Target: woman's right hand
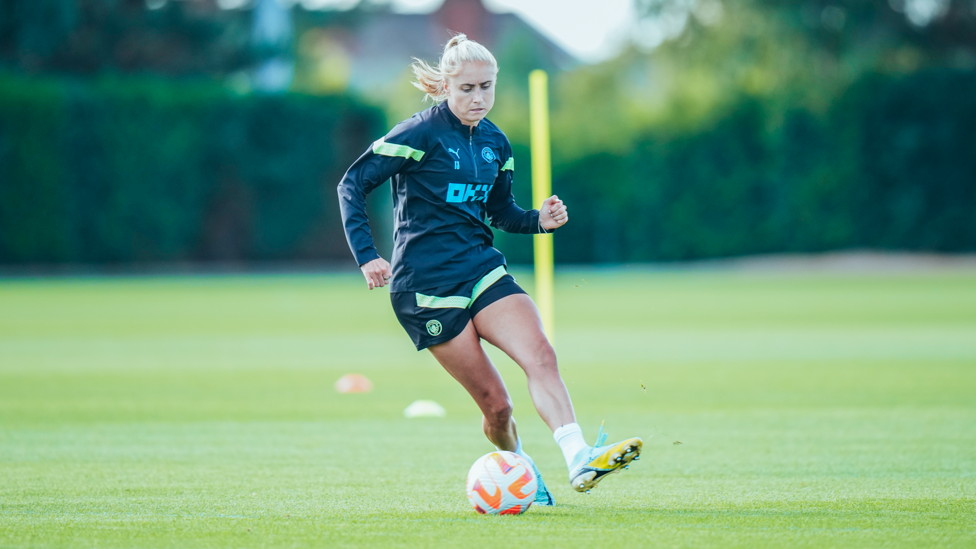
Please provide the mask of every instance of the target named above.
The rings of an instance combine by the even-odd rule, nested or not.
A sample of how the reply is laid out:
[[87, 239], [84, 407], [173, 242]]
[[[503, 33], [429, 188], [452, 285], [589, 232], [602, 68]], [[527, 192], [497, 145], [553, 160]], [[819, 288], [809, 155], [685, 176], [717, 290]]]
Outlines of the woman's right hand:
[[389, 283], [391, 276], [391, 268], [389, 263], [382, 258], [377, 258], [361, 266], [361, 269], [367, 281], [369, 290], [380, 287], [384, 287]]

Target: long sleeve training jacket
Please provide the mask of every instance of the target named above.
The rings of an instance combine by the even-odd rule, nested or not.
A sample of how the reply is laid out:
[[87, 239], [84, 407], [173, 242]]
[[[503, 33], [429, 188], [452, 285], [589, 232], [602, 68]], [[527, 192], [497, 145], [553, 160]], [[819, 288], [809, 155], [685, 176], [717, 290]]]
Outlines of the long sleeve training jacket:
[[463, 125], [444, 102], [399, 123], [383, 138], [375, 142], [348, 170], [338, 186], [339, 202], [347, 240], [359, 266], [379, 257], [370, 232], [366, 211], [366, 195], [391, 177], [395, 219], [391, 291], [418, 291], [473, 279], [505, 262], [503, 255], [493, 247], [493, 233], [486, 223], [507, 232], [532, 234], [540, 231], [538, 210], [525, 211], [515, 204], [512, 192], [514, 161], [508, 139], [496, 126], [486, 119], [473, 128]]

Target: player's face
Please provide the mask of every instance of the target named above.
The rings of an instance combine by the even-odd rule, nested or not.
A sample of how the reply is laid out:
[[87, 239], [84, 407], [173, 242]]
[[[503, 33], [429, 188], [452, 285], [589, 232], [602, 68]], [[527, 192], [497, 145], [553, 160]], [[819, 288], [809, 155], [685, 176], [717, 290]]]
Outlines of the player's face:
[[448, 105], [452, 113], [465, 125], [476, 126], [488, 113], [493, 106], [497, 69], [486, 63], [477, 62], [464, 64], [462, 71], [456, 77], [448, 78], [446, 84], [448, 91]]

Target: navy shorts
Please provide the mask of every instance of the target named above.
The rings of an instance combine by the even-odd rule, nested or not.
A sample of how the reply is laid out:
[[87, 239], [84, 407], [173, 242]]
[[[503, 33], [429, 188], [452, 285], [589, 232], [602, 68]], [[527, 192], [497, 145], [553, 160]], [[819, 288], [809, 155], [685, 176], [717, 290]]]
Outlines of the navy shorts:
[[419, 292], [391, 292], [391, 299], [394, 311], [398, 319], [418, 350], [451, 340], [462, 332], [471, 319], [490, 304], [510, 295], [526, 293], [507, 272], [504, 266], [500, 266], [480, 278], [458, 284], [439, 287]]

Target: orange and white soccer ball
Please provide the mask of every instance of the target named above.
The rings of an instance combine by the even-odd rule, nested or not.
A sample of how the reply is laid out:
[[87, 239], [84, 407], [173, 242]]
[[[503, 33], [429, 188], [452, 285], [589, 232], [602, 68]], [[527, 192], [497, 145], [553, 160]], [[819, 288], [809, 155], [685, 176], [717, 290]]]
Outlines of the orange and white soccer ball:
[[531, 465], [525, 458], [514, 453], [505, 451], [496, 451], [485, 455], [475, 461], [468, 473], [466, 488], [468, 499], [476, 511], [482, 514], [520, 514], [528, 510], [534, 500], [538, 482]]

